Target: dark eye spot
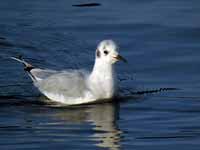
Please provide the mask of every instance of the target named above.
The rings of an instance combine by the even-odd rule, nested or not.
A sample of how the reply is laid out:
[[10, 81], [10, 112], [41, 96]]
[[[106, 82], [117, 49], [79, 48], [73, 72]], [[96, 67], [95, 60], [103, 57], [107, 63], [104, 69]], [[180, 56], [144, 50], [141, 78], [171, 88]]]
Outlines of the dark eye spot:
[[106, 50], [104, 50], [104, 54], [107, 55], [108, 53], [108, 51]]
[[101, 56], [101, 54], [99, 50], [97, 48], [96, 55], [99, 59]]

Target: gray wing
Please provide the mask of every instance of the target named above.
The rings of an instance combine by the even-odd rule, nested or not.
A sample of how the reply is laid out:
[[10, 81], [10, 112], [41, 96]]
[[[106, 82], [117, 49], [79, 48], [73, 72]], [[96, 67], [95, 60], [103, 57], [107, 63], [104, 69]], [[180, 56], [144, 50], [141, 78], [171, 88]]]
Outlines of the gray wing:
[[51, 76], [59, 73], [59, 71], [51, 70], [47, 69], [43, 69], [35, 68], [30, 71], [30, 72], [32, 76], [33, 77], [34, 77], [36, 81], [40, 81], [48, 78]]
[[[59, 73], [52, 72], [51, 71], [49, 72], [43, 72], [46, 76], [50, 75], [50, 76], [36, 83], [36, 85], [40, 90], [41, 92], [46, 93], [55, 93], [59, 95], [62, 95], [66, 97], [78, 97], [83, 96], [84, 93], [87, 89], [86, 79], [86, 75], [82, 72], [78, 71], [73, 71], [67, 72], [69, 71], [63, 71]], [[51, 72], [52, 73], [54, 74], [52, 76]]]

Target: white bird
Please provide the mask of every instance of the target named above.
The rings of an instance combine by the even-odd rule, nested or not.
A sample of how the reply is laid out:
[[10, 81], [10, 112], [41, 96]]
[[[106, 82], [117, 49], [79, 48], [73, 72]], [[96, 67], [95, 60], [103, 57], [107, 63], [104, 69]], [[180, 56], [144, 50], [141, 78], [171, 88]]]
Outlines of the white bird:
[[24, 69], [32, 79], [34, 84], [39, 90], [43, 94], [48, 98], [53, 101], [59, 102], [68, 105], [72, 105], [90, 103], [100, 101], [109, 101], [118, 94], [117, 91], [117, 83], [114, 64], [120, 60], [127, 62], [123, 57], [119, 55], [118, 51], [118, 47], [113, 40], [104, 40], [97, 46], [96, 53], [95, 63], [93, 69], [91, 73], [87, 73], [86, 71], [82, 70], [73, 70], [57, 71], [53, 70], [36, 68], [32, 65], [28, 63], [21, 58], [10, 57], [24, 64], [25, 68]]

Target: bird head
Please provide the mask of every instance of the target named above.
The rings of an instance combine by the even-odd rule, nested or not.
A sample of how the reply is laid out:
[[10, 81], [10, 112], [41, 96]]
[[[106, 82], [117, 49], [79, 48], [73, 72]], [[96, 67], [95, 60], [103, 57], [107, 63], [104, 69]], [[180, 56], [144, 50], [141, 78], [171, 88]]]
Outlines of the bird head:
[[111, 40], [104, 40], [102, 41], [101, 41], [97, 47], [96, 54], [96, 59], [98, 59], [98, 60], [106, 62], [106, 63], [115, 64], [116, 62], [121, 60], [122, 61], [127, 62], [126, 59], [121, 56], [118, 51], [119, 51], [119, 49], [115, 42]]

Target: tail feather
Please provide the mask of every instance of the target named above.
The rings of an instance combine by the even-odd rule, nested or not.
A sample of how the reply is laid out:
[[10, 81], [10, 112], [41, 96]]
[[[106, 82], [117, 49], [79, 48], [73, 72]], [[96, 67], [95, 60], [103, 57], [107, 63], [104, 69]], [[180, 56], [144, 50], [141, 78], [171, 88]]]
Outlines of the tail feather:
[[14, 57], [10, 57], [10, 58], [19, 62], [23, 64], [24, 66], [24, 70], [29, 72], [36, 67], [34, 67], [34, 66], [26, 62], [22, 57], [22, 56], [17, 57], [19, 58]]
[[32, 75], [31, 70], [35, 68], [34, 66], [25, 61], [22, 57], [22, 56], [17, 57], [19, 58], [14, 57], [10, 57], [10, 58], [19, 62], [23, 64], [24, 66], [24, 70], [26, 71], [33, 81], [36, 81], [36, 78]]

